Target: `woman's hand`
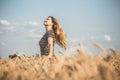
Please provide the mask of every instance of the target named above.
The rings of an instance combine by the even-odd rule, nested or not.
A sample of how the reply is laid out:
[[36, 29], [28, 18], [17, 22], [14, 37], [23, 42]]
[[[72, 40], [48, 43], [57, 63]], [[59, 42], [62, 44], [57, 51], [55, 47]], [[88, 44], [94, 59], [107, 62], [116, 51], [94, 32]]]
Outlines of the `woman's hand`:
[[54, 55], [49, 54], [48, 57], [49, 58], [50, 58]]

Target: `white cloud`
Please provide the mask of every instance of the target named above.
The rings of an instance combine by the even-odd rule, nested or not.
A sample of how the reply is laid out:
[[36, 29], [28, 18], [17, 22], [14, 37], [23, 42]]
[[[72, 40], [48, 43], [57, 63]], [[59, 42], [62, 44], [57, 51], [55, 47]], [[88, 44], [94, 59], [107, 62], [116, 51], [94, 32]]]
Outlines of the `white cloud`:
[[5, 28], [9, 31], [16, 31], [16, 28], [12, 26]]
[[33, 21], [29, 21], [25, 23], [32, 26], [40, 26], [40, 23]]
[[38, 34], [37, 30], [33, 29], [32, 29], [28, 31], [28, 36], [32, 38], [40, 38], [41, 36], [42, 35]]
[[94, 36], [90, 36], [90, 39], [95, 39], [95, 37]]
[[0, 43], [2, 46], [6, 46], [6, 43], [2, 42]]
[[10, 23], [9, 21], [5, 20], [0, 20], [0, 24], [4, 27], [1, 27], [0, 31], [1, 35], [3, 33], [10, 32], [8, 31], [13, 32], [17, 30], [17, 28], [18, 24], [16, 23]]
[[[22, 23], [10, 22], [6, 20], [0, 20], [0, 26], [1, 24], [0, 30], [0, 34], [6, 33], [10, 34], [7, 32], [12, 32], [16, 31], [20, 29], [25, 30], [29, 28], [25, 26], [41, 26], [40, 25], [40, 23], [34, 21], [30, 21]], [[29, 32], [29, 36], [32, 37], [36, 38], [41, 37], [38, 33], [40, 32], [36, 30], [30, 30]], [[30, 27], [30, 28], [31, 28], [32, 27]]]
[[0, 24], [7, 26], [11, 25], [9, 24], [11, 23], [6, 20], [0, 20]]
[[110, 35], [104, 35], [104, 39], [107, 41], [110, 41], [111, 39]]

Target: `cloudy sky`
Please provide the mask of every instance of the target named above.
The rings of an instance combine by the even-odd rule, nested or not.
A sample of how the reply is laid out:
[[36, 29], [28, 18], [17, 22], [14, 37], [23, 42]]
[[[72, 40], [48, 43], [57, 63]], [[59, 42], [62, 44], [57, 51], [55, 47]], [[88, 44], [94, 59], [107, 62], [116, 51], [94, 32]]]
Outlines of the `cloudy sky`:
[[[118, 0], [0, 0], [0, 56], [4, 57], [10, 55], [8, 54], [13, 54], [17, 51], [18, 52], [24, 52], [28, 55], [34, 55], [40, 53], [39, 47], [38, 43], [45, 31], [43, 24], [43, 22], [50, 14], [50, 16], [54, 16], [58, 21], [67, 35], [68, 47], [67, 51], [73, 51], [78, 44], [79, 43], [83, 43], [83, 44], [88, 50], [92, 49], [88, 47], [90, 47], [92, 43], [96, 42], [101, 44], [105, 48], [110, 47], [114, 47], [119, 50], [120, 48], [120, 38], [119, 34], [120, 30], [120, 1]], [[58, 52], [57, 51], [61, 50], [61, 48], [56, 45], [55, 48], [56, 53]]]

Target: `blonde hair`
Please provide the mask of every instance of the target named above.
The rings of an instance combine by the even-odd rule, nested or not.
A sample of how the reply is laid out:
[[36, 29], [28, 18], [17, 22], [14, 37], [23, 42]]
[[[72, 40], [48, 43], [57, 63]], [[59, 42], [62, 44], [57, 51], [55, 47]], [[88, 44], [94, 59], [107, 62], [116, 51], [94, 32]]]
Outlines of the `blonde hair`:
[[60, 26], [56, 18], [55, 18], [51, 16], [48, 17], [51, 18], [53, 23], [53, 27], [52, 28], [54, 32], [56, 40], [56, 43], [62, 47], [62, 48], [66, 49], [66, 43], [65, 34], [61, 27]]

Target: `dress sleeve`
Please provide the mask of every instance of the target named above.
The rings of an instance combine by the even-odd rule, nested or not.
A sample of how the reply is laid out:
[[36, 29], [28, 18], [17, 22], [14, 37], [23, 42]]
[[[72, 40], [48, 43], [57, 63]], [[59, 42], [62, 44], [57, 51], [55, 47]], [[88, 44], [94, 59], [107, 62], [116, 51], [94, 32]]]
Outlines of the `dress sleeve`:
[[51, 37], [54, 38], [55, 38], [55, 36], [53, 32], [52, 31], [48, 31], [50, 32], [47, 32], [47, 38]]

